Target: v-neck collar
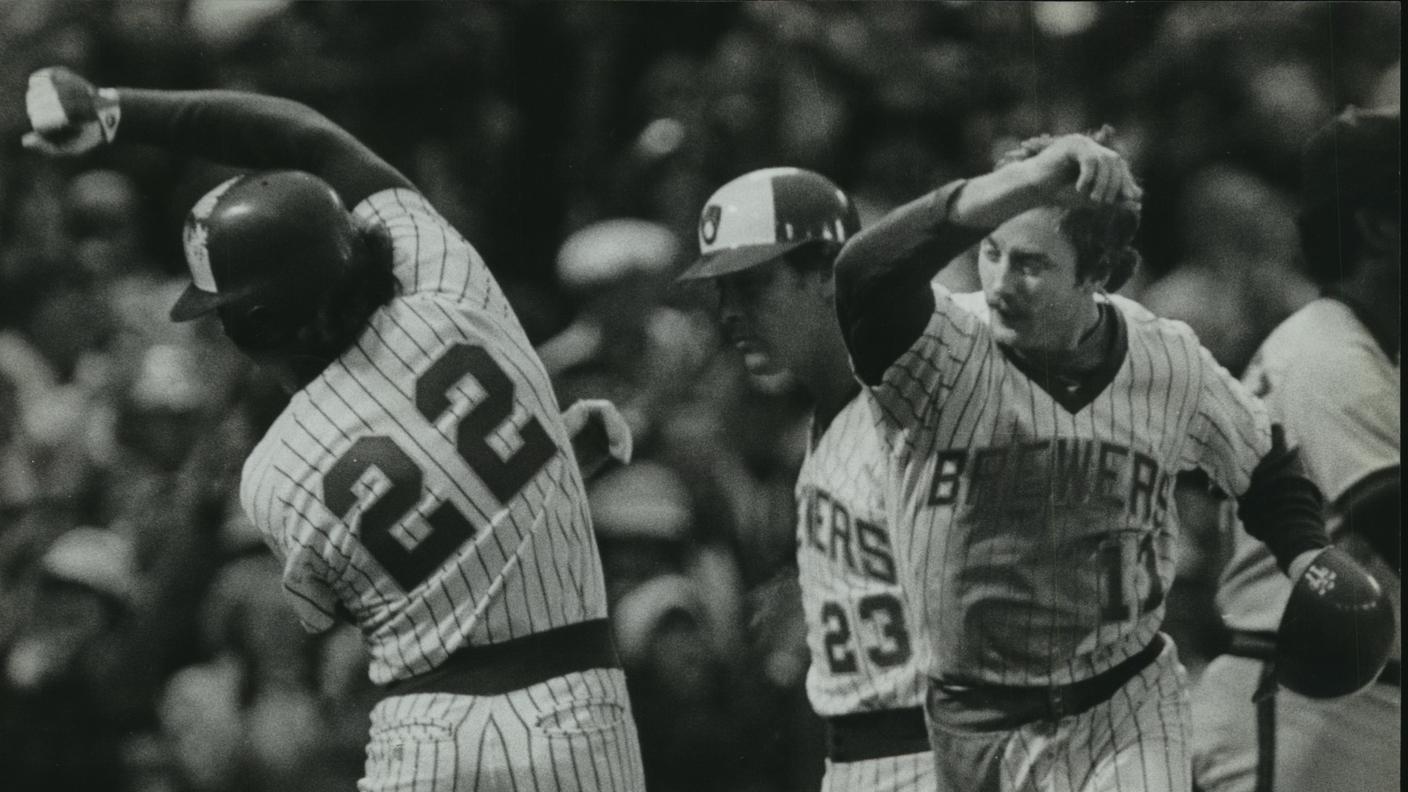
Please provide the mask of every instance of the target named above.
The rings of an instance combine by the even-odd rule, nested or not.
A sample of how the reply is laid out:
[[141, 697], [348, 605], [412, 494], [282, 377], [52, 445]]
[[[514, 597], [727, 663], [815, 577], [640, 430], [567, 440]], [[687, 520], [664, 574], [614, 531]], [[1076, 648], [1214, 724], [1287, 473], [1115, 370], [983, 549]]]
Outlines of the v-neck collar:
[[1123, 364], [1128, 352], [1128, 338], [1125, 320], [1120, 311], [1108, 302], [1100, 302], [1099, 306], [1103, 322], [1111, 323], [1113, 333], [1101, 362], [1094, 370], [1080, 374], [1069, 374], [1036, 364], [1005, 345], [998, 345], [1008, 361], [1072, 415], [1079, 413], [1109, 387]]

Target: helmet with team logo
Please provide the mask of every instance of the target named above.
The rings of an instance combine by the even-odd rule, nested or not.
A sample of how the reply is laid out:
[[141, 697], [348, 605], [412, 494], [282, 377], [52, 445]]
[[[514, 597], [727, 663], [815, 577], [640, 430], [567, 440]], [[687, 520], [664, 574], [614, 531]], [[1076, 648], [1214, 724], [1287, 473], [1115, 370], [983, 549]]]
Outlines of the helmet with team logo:
[[859, 230], [860, 224], [857, 210], [848, 195], [828, 179], [812, 171], [789, 167], [775, 167], [750, 172], [727, 183], [711, 196], [701, 214], [698, 229], [700, 257], [680, 276], [681, 280], [711, 278], [738, 272], [776, 259], [807, 244], [832, 243], [839, 247]]
[[1274, 664], [1278, 684], [1309, 698], [1331, 698], [1353, 694], [1372, 684], [1384, 670], [1393, 647], [1396, 625], [1393, 606], [1381, 584], [1343, 550], [1333, 546], [1320, 552], [1293, 585], [1277, 634]]

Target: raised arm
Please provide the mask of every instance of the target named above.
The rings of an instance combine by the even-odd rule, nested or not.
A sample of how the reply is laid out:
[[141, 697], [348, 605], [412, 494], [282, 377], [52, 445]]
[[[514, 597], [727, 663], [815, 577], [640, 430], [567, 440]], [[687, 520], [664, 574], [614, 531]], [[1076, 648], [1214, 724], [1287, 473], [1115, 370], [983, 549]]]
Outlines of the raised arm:
[[77, 155], [115, 141], [154, 145], [172, 152], [197, 156], [241, 168], [303, 170], [318, 176], [334, 187], [348, 207], [385, 188], [412, 186], [406, 178], [340, 126], [305, 105], [286, 99], [232, 91], [165, 91], [127, 88], [98, 89], [81, 77], [62, 67], [41, 70], [32, 75], [26, 101], [34, 133], [25, 137], [25, 145], [51, 154]]
[[885, 371], [921, 336], [936, 306], [929, 282], [955, 257], [982, 239], [989, 231], [1021, 213], [1045, 205], [1082, 201], [1114, 202], [1139, 200], [1141, 193], [1122, 157], [1084, 134], [1028, 141], [1018, 155], [992, 172], [969, 180], [954, 181], [897, 209], [851, 239], [836, 260], [837, 312], [858, 377], [870, 386], [880, 383]]

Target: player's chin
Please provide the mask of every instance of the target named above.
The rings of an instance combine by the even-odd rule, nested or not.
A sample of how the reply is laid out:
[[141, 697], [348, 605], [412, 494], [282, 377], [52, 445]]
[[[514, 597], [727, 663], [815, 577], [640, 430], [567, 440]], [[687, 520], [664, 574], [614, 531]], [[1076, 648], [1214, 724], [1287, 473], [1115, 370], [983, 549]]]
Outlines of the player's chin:
[[1027, 339], [1027, 334], [1019, 323], [1010, 322], [998, 315], [994, 315], [990, 327], [994, 340], [1004, 345], [1019, 348], [1023, 346], [1023, 342]]

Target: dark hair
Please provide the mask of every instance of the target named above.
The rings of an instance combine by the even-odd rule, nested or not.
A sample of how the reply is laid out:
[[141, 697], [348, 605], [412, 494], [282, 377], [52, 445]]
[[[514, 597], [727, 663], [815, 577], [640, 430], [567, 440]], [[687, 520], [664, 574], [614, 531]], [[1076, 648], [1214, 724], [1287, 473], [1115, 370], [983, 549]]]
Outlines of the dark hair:
[[397, 295], [398, 283], [393, 272], [392, 242], [388, 232], [380, 226], [368, 224], [358, 227], [358, 241], [342, 277], [320, 289], [313, 300], [273, 295], [255, 304], [239, 303], [218, 309], [225, 333], [242, 351], [255, 356], [277, 359], [292, 365], [301, 380], [308, 381], [351, 346], [361, 334], [373, 312], [391, 301]]
[[[1058, 228], [1072, 245], [1076, 253], [1076, 277], [1081, 280], [1104, 280], [1104, 290], [1116, 291], [1127, 282], [1141, 261], [1141, 256], [1132, 244], [1140, 224], [1140, 206], [1133, 204], [1121, 203], [1106, 205], [1091, 203], [1081, 203], [1060, 209]], [[995, 164], [994, 171], [1036, 155], [1056, 140], [1048, 134], [1028, 139], [1002, 155]], [[1112, 126], [1106, 124], [1088, 136], [1102, 146], [1113, 147], [1115, 132]]]
[[1076, 252], [1076, 274], [1080, 280], [1103, 280], [1105, 290], [1116, 291], [1129, 280], [1142, 258], [1132, 244], [1140, 222], [1138, 209], [1124, 204], [1107, 205], [1083, 204], [1063, 210], [1058, 223], [1058, 228], [1072, 244]]

